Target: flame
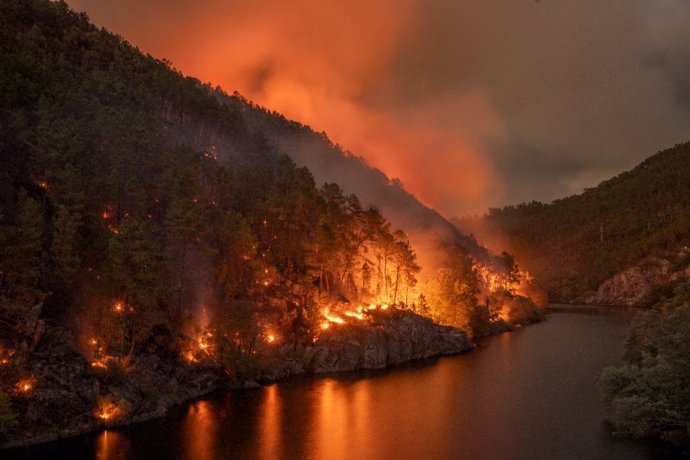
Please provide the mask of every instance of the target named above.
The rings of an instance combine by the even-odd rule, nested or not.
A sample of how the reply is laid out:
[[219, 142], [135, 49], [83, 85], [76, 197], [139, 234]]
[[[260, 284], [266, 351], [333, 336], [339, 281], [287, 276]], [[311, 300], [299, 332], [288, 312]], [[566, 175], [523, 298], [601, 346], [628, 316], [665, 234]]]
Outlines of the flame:
[[25, 379], [20, 380], [15, 386], [16, 390], [21, 393], [27, 393], [31, 391], [34, 387], [36, 383], [36, 379], [32, 376], [32, 377]]
[[356, 312], [348, 311], [344, 313], [344, 315], [349, 317], [353, 317], [359, 320], [363, 320], [365, 319], [363, 314], [359, 312]]
[[4, 365], [9, 364], [10, 360], [10, 357], [16, 352], [12, 349], [6, 349], [4, 346], [0, 345], [0, 365]]
[[353, 318], [359, 321], [371, 320], [370, 319], [371, 312], [375, 310], [388, 310], [390, 306], [384, 303], [379, 305], [373, 304], [367, 305], [369, 306], [362, 305], [342, 311], [340, 314], [335, 314], [331, 311], [331, 307], [325, 307], [322, 311], [322, 316], [324, 320], [321, 323], [320, 328], [324, 331], [330, 328], [330, 324], [345, 324], [348, 322], [342, 317]]
[[95, 368], [106, 369], [108, 368], [106, 362], [103, 360], [96, 360], [91, 363], [91, 366]]
[[274, 343], [276, 340], [276, 336], [272, 334], [269, 334], [266, 339], [268, 343]]
[[123, 301], [121, 300], [116, 300], [113, 305], [113, 310], [117, 313], [121, 313], [125, 311], [125, 306]]
[[109, 421], [115, 419], [119, 415], [120, 411], [119, 407], [112, 402], [109, 398], [104, 398], [99, 401], [98, 408], [96, 409], [95, 416], [100, 419], [104, 421]]
[[197, 334], [193, 339], [190, 347], [182, 352], [182, 356], [189, 364], [193, 364], [199, 362], [199, 353], [211, 357], [215, 354], [213, 350], [215, 346], [213, 342], [214, 334], [209, 331], [207, 332]]

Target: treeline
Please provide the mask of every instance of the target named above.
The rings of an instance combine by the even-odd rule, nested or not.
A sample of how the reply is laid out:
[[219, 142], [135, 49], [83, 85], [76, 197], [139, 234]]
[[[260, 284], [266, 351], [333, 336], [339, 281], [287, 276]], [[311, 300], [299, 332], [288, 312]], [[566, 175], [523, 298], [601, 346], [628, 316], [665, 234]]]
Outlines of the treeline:
[[465, 219], [458, 222], [459, 228], [470, 231], [487, 240], [500, 238], [505, 249], [515, 254], [518, 259], [547, 289], [551, 298], [564, 301], [582, 299], [608, 277], [648, 255], [665, 255], [688, 243], [690, 238], [690, 184], [687, 179], [690, 175], [690, 144], [686, 143], [658, 153], [628, 172], [623, 173], [581, 194], [558, 200], [550, 204], [534, 202], [494, 209], [480, 219]]

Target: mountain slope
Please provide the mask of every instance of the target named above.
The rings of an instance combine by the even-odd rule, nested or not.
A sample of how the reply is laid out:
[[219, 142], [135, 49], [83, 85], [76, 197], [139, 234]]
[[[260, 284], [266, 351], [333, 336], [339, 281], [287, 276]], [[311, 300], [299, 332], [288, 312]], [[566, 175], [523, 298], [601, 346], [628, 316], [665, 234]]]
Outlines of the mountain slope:
[[659, 152], [636, 167], [579, 194], [546, 204], [535, 202], [491, 210], [480, 219], [463, 219], [456, 222], [459, 228], [477, 235], [483, 240], [492, 242], [493, 250], [503, 249], [513, 252], [521, 262], [546, 288], [553, 299], [565, 301], [581, 300], [590, 296], [606, 279], [648, 256], [660, 256], [671, 260], [672, 264], [680, 266], [687, 262], [678, 251], [690, 242], [690, 142]]

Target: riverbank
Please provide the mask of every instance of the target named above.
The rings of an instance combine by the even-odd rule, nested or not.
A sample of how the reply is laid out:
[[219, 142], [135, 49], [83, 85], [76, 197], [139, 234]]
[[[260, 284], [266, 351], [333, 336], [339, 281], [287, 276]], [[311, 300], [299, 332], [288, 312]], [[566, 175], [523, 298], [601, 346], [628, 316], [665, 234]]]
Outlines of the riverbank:
[[[387, 311], [369, 312], [366, 323], [337, 324], [312, 343], [280, 343], [262, 344], [257, 348], [252, 370], [242, 370], [242, 375], [253, 376], [239, 381], [213, 358], [191, 362], [181, 359], [171, 338], [163, 334], [151, 338], [142, 351], [125, 364], [113, 361], [101, 366], [87, 360], [73, 349], [70, 331], [59, 327], [47, 327], [42, 345], [19, 370], [8, 369], [0, 378], [4, 388], [11, 388], [12, 409], [16, 416], [16, 421], [0, 444], [0, 448], [25, 446], [73, 436], [109, 427], [125, 425], [163, 416], [169, 408], [217, 390], [241, 387], [255, 387], [297, 374], [354, 371], [362, 369], [381, 369], [415, 360], [460, 353], [470, 350], [473, 345], [466, 333], [453, 327], [439, 325], [416, 314], [391, 308]], [[496, 332], [507, 330], [509, 325], [503, 323], [496, 326]]]
[[472, 352], [398, 367], [384, 371], [308, 375], [288, 379], [250, 391], [217, 392], [170, 410], [166, 416], [133, 426], [117, 428], [71, 439], [0, 453], [5, 460], [41, 460], [47, 458], [91, 459], [96, 458], [150, 458], [153, 451], [157, 457], [190, 460], [205, 458], [238, 458], [249, 460], [272, 458], [317, 458], [321, 460], [403, 458], [432, 458], [440, 460], [463, 458], [503, 458], [533, 460], [559, 458], [621, 458], [636, 460], [679, 458], [660, 444], [612, 437], [605, 418], [600, 392], [594, 383], [602, 368], [619, 363], [629, 321], [636, 311], [622, 309], [560, 308], [556, 306], [545, 322], [481, 340]]

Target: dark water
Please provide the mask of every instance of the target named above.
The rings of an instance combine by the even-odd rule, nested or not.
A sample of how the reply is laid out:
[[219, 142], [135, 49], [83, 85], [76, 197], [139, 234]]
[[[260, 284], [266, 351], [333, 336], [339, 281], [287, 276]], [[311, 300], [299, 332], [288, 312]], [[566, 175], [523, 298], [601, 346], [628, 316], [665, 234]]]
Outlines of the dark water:
[[472, 353], [381, 373], [319, 378], [298, 378], [259, 389], [221, 395], [173, 410], [167, 418], [6, 454], [20, 458], [116, 459], [151, 458], [204, 460], [220, 458], [255, 459], [534, 459], [646, 459], [664, 456], [648, 443], [616, 439], [608, 434], [595, 380], [602, 367], [619, 362], [626, 328], [633, 311], [555, 306], [546, 322], [488, 339]]

